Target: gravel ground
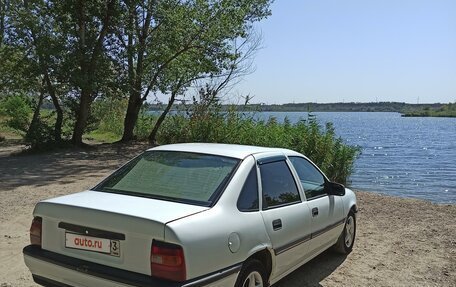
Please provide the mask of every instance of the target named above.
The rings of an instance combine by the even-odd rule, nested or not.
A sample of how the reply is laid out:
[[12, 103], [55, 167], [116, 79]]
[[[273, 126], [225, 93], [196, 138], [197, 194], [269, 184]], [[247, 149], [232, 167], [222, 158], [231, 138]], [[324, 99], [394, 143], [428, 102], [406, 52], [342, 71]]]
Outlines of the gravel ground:
[[[325, 252], [288, 276], [276, 285], [281, 287], [314, 286], [456, 286], [456, 205], [439, 205], [424, 201], [385, 196], [373, 193], [357, 191], [359, 209], [357, 236], [353, 252], [347, 256], [338, 255], [331, 252]], [[29, 243], [28, 231], [32, 217], [33, 206], [40, 200], [84, 190], [93, 186], [104, 177], [133, 156], [147, 147], [143, 145], [123, 146], [101, 145], [95, 148], [75, 150], [63, 150], [50, 153], [9, 155], [20, 147], [2, 145], [0, 151], [0, 286], [37, 286], [32, 280], [29, 272], [23, 262], [22, 248]]]

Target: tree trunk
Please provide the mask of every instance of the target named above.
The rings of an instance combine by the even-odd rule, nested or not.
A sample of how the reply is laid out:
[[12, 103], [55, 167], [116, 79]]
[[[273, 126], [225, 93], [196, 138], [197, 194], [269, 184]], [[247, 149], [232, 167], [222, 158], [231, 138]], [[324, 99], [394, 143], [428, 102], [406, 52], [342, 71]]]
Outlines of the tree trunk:
[[130, 96], [128, 104], [127, 111], [124, 121], [124, 128], [123, 135], [121, 141], [124, 142], [130, 141], [134, 139], [134, 130], [139, 114], [142, 104], [142, 100], [140, 96], [140, 94], [136, 93], [134, 94], [130, 94]]
[[[149, 36], [149, 30], [152, 18], [152, 6], [154, 1], [145, 2], [148, 8], [143, 24], [139, 25], [138, 17], [135, 11], [136, 2], [130, 1], [128, 5], [129, 12], [128, 15], [128, 42], [127, 47], [128, 67], [128, 71], [130, 94], [127, 110], [124, 122], [124, 129], [121, 141], [124, 142], [133, 140], [135, 137], [134, 132], [134, 128], [136, 124], [142, 104], [146, 99], [150, 90], [148, 88], [142, 96], [144, 62], [146, 47], [146, 40]], [[133, 44], [135, 36], [135, 31], [141, 31], [137, 35], [138, 49], [136, 50]], [[135, 54], [137, 56], [136, 65], [134, 59]]]
[[90, 91], [87, 90], [89, 89], [84, 89], [81, 91], [81, 95], [79, 109], [76, 115], [77, 119], [74, 128], [72, 138], [72, 142], [74, 145], [81, 146], [83, 145], [82, 138], [87, 122], [88, 119], [91, 102], [91, 95]]
[[32, 136], [32, 134], [37, 127], [38, 129], [39, 121], [40, 111], [44, 97], [44, 87], [42, 87], [40, 93], [37, 105], [34, 111], [34, 113], [25, 138], [28, 139]]
[[0, 48], [3, 44], [5, 35], [5, 22], [7, 7], [6, 8], [7, 4], [6, 1], [2, 1], [0, 0]]
[[102, 57], [104, 41], [111, 25], [111, 19], [115, 9], [115, 0], [109, 0], [102, 23], [101, 29], [96, 38], [93, 48], [91, 48], [90, 56], [87, 55], [86, 38], [88, 38], [85, 32], [89, 31], [86, 26], [85, 10], [84, 1], [79, 1], [77, 6], [78, 12], [78, 29], [80, 60], [80, 64], [79, 64], [81, 71], [80, 73], [84, 80], [81, 86], [81, 90], [79, 108], [76, 115], [77, 119], [74, 128], [72, 138], [72, 143], [81, 146], [83, 145], [82, 138], [87, 122], [90, 111], [90, 107], [93, 100], [92, 94], [96, 85], [97, 79], [95, 75], [98, 68], [98, 60]]
[[177, 92], [173, 92], [171, 96], [165, 109], [157, 120], [148, 138], [149, 142], [150, 143], [156, 145], [157, 143], [156, 138], [158, 131], [166, 116], [169, 112], [171, 108], [174, 103]]
[[57, 97], [53, 97], [51, 96], [54, 106], [56, 110], [57, 116], [56, 121], [54, 127], [54, 139], [57, 143], [58, 142], [62, 141], [62, 135], [63, 115], [63, 110], [61, 107], [59, 102], [58, 101]]
[[55, 142], [61, 142], [62, 138], [61, 139], [63, 120], [63, 110], [61, 106], [53, 85], [51, 81], [50, 80], [49, 75], [46, 68], [44, 74], [44, 78], [46, 82], [48, 92], [51, 98], [56, 111], [57, 116], [56, 121], [54, 127], [54, 138]]

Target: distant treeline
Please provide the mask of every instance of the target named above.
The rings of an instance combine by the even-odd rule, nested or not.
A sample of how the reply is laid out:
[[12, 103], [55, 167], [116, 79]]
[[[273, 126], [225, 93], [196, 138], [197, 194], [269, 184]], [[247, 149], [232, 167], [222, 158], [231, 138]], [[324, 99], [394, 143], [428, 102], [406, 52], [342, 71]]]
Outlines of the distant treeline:
[[[391, 112], [408, 113], [414, 111], [428, 109], [440, 109], [445, 105], [440, 103], [428, 104], [412, 104], [401, 102], [372, 102], [368, 103], [352, 102], [326, 103], [314, 103], [308, 102], [306, 103], [298, 103], [274, 104], [271, 105], [265, 104], [234, 105], [234, 106], [245, 111], [246, 109], [254, 111], [261, 111], [296, 112]], [[164, 106], [155, 104], [153, 105], [149, 105], [149, 110], [154, 111], [162, 110]], [[184, 110], [183, 105], [175, 105], [174, 110]], [[223, 108], [228, 110], [228, 107], [233, 107], [233, 105], [224, 105]]]
[[456, 103], [451, 103], [443, 105], [442, 106], [438, 108], [434, 108], [426, 107], [421, 109], [413, 110], [402, 115], [405, 117], [456, 117]]

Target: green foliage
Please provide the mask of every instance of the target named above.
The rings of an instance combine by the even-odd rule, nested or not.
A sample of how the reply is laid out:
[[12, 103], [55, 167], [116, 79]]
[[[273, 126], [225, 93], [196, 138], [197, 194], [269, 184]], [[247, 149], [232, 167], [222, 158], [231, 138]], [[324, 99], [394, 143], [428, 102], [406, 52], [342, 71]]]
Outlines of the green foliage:
[[170, 116], [164, 123], [157, 136], [157, 140], [161, 144], [184, 142], [209, 142], [252, 145], [287, 148], [297, 151], [307, 156], [324, 171], [331, 180], [338, 182], [345, 183], [352, 172], [354, 162], [360, 151], [359, 147], [350, 146], [343, 143], [342, 139], [336, 136], [332, 124], [327, 124], [324, 128], [319, 125], [316, 120], [302, 120], [293, 124], [287, 119], [283, 123], [279, 123], [275, 118], [271, 117], [266, 121], [255, 119], [254, 115], [240, 113], [232, 109], [227, 112], [220, 112], [220, 107], [215, 106], [205, 110], [196, 108], [189, 115], [177, 114]]
[[7, 117], [6, 124], [9, 127], [17, 131], [24, 133], [28, 130], [32, 113], [31, 105], [27, 97], [19, 95], [12, 96], [8, 96], [0, 102], [0, 112], [2, 115]]
[[119, 141], [121, 137], [120, 135], [109, 132], [103, 132], [99, 130], [95, 130], [93, 131], [88, 133], [84, 135], [84, 139], [94, 141], [101, 143], [113, 143]]
[[[113, 142], [119, 140], [123, 132], [123, 127], [127, 103], [127, 99], [117, 99], [107, 98], [98, 100], [93, 103], [91, 115], [89, 118], [89, 124], [87, 128], [87, 134], [85, 138], [91, 139], [104, 142]], [[150, 116], [145, 108], [142, 108], [135, 126], [135, 133], [138, 139], [142, 140], [146, 139], [157, 117]]]
[[[99, 99], [93, 103], [91, 115], [89, 118], [89, 124], [86, 130], [85, 138], [91, 140], [102, 142], [114, 142], [120, 140], [123, 132], [123, 126], [127, 101], [126, 99], [117, 99], [107, 98], [105, 99]], [[156, 116], [152, 116], [148, 114], [147, 109], [143, 107], [140, 112], [135, 127], [135, 134], [138, 140], [145, 140], [150, 132], [151, 128], [156, 120]]]
[[425, 107], [421, 109], [411, 111], [404, 114], [403, 116], [408, 117], [456, 117], [456, 103], [450, 103], [437, 108]]
[[[163, 1], [139, 0], [103, 1], [99, 0], [87, 1], [42, 1], [32, 0], [28, 1], [8, 1], [8, 9], [0, 11], [0, 63], [0, 92], [10, 95], [20, 92], [37, 98], [43, 89], [46, 97], [50, 96], [58, 113], [55, 130], [60, 131], [61, 118], [64, 117], [63, 136], [72, 135], [74, 144], [80, 144], [82, 133], [92, 131], [95, 126], [114, 134], [119, 133], [118, 114], [108, 115], [114, 117], [103, 120], [97, 115], [97, 99], [120, 94], [129, 94], [131, 106], [128, 123], [134, 123], [142, 104], [149, 95], [158, 92], [167, 94], [174, 90], [184, 90], [194, 78], [218, 76], [231, 67], [233, 62], [243, 56], [237, 48], [236, 40], [248, 38], [253, 23], [270, 15], [270, 0]], [[149, 125], [148, 119], [140, 116], [141, 123], [135, 129], [142, 134], [146, 133], [143, 128]], [[130, 132], [133, 125], [129, 124]]]
[[154, 123], [156, 122], [157, 118], [156, 116], [152, 116], [148, 114], [148, 109], [143, 106], [138, 116], [138, 119], [135, 126], [134, 130], [134, 134], [135, 134], [137, 139], [141, 140], [145, 140], [148, 136]]
[[103, 132], [108, 132], [114, 135], [122, 135], [123, 129], [123, 122], [125, 115], [127, 104], [126, 99], [109, 98], [105, 99], [100, 99], [95, 101], [92, 105], [90, 123], [88, 127], [88, 131], [96, 129]]
[[25, 142], [34, 150], [46, 150], [55, 144], [54, 139], [54, 131], [53, 127], [50, 123], [50, 116], [42, 119], [40, 118], [31, 126], [24, 138]]

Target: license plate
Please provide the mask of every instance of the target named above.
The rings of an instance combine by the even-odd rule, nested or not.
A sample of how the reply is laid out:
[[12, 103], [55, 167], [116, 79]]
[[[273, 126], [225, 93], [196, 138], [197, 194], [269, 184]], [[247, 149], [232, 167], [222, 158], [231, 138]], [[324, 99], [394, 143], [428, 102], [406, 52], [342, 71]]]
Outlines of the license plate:
[[65, 247], [68, 248], [90, 251], [108, 254], [114, 256], [120, 256], [120, 244], [119, 240], [113, 240], [101, 238], [66, 232], [65, 235]]

